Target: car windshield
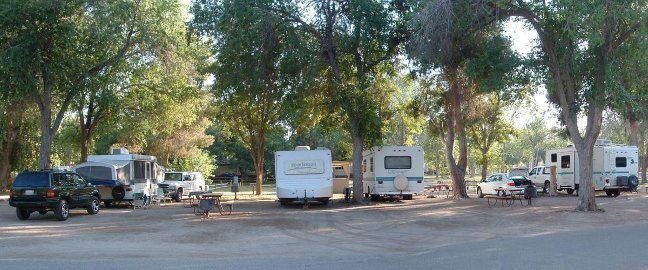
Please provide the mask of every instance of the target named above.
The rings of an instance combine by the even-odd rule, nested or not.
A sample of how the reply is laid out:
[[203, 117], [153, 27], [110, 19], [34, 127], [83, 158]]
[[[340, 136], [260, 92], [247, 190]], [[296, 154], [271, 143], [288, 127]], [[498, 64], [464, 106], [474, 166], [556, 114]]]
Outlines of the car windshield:
[[182, 173], [165, 173], [165, 181], [181, 181], [182, 179]]
[[24, 172], [19, 174], [13, 184], [13, 187], [49, 187], [49, 174], [46, 172]]

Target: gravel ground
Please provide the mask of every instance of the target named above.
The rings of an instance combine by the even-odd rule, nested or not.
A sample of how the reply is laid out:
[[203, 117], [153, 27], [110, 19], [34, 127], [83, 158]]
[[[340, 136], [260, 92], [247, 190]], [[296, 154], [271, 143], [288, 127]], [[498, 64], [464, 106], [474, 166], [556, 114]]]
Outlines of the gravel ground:
[[[356, 205], [348, 205], [337, 195], [328, 206], [314, 205], [305, 210], [299, 205], [280, 207], [273, 195], [254, 196], [241, 194], [234, 204], [234, 212], [228, 216], [214, 214], [208, 218], [194, 214], [191, 208], [185, 208], [181, 202], [145, 209], [132, 209], [127, 207], [103, 208], [98, 215], [90, 216], [83, 210], [73, 210], [69, 219], [63, 222], [55, 221], [51, 212], [43, 216], [34, 212], [28, 221], [18, 221], [14, 208], [0, 201], [0, 261], [29, 261], [38, 249], [39, 259], [73, 260], [83, 253], [88, 260], [96, 262], [112, 262], [127, 258], [148, 260], [158, 258], [182, 262], [189, 256], [199, 258], [227, 258], [229, 263], [241, 261], [244, 265], [261, 258], [300, 258], [317, 254], [325, 261], [337, 258], [372, 256], [383, 254], [397, 256], [420, 253], [460, 244], [501, 239], [518, 239], [573, 232], [595, 228], [648, 223], [648, 193], [624, 193], [616, 198], [601, 196], [595, 198], [602, 211], [595, 213], [574, 212], [577, 196], [540, 197], [534, 200], [533, 206], [517, 205], [506, 207], [487, 205], [486, 199], [451, 200], [444, 197], [430, 198], [419, 196], [409, 201], [381, 202], [367, 202]], [[223, 199], [232, 201], [233, 196], [228, 195]]]

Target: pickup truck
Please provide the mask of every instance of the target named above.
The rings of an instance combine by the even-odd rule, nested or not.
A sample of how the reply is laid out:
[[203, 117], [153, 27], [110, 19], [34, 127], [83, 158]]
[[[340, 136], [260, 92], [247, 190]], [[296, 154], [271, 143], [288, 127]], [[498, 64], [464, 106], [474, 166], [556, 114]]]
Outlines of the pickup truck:
[[184, 196], [188, 196], [190, 192], [195, 191], [208, 190], [202, 173], [198, 172], [166, 172], [165, 174], [164, 181], [157, 185], [164, 190], [165, 195], [173, 198], [176, 202], [180, 202]]
[[549, 191], [550, 187], [550, 169], [549, 167], [541, 166], [536, 166], [529, 171], [529, 176], [528, 176], [537, 187], [542, 187], [543, 189], [543, 193], [547, 193]]

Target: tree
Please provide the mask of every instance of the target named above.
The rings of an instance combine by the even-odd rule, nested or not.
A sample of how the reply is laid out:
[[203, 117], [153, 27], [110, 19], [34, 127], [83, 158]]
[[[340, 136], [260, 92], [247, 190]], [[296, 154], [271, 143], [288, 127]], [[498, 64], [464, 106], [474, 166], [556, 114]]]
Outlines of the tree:
[[169, 0], [159, 1], [86, 1], [82, 0], [68, 1], [5, 1], [0, 7], [4, 18], [0, 24], [1, 29], [16, 29], [14, 35], [11, 49], [4, 51], [15, 65], [22, 68], [17, 80], [28, 82], [29, 94], [38, 106], [41, 116], [41, 141], [39, 155], [39, 168], [50, 168], [51, 162], [52, 142], [70, 105], [77, 96], [89, 78], [100, 73], [137, 53], [143, 53], [148, 47], [152, 36], [162, 36], [168, 15], [178, 11], [178, 2]]
[[[417, 61], [422, 74], [432, 81], [423, 94], [420, 104], [426, 112], [430, 123], [445, 145], [449, 169], [452, 179], [455, 198], [468, 198], [465, 186], [465, 176], [468, 163], [468, 147], [466, 131], [466, 115], [469, 108], [467, 101], [482, 93], [499, 91], [503, 94], [515, 88], [509, 87], [519, 82], [516, 78], [517, 57], [508, 49], [510, 42], [497, 34], [500, 30], [495, 26], [484, 28], [481, 21], [472, 21], [483, 15], [483, 10], [475, 8], [470, 1], [436, 1], [425, 6], [415, 17], [416, 34], [409, 47], [409, 55]], [[455, 156], [455, 142], [458, 148]]]
[[501, 108], [504, 103], [497, 95], [483, 95], [472, 99], [472, 116], [468, 116], [467, 127], [467, 135], [470, 145], [478, 151], [479, 155], [477, 162], [482, 165], [481, 176], [481, 180], [484, 181], [487, 175], [489, 162], [489, 153], [495, 144], [506, 141], [516, 134], [511, 124], [503, 120]]
[[[302, 5], [290, 2], [260, 8], [282, 17], [284, 21], [293, 25], [317, 43], [319, 60], [318, 67], [330, 82], [328, 95], [329, 99], [340, 107], [345, 113], [353, 145], [353, 202], [359, 202], [363, 193], [362, 186], [362, 151], [364, 146], [380, 141], [381, 122], [375, 97], [381, 96], [374, 80], [377, 74], [386, 70], [395, 59], [400, 47], [407, 37], [406, 19], [410, 11], [407, 1], [376, 1], [366, 0], [356, 1], [320, 0], [313, 1], [313, 5]], [[311, 11], [316, 14], [311, 20]]]
[[[578, 204], [575, 210], [584, 211], [597, 211], [592, 181], [593, 169], [593, 148], [600, 132], [604, 110], [609, 105], [611, 96], [619, 96], [619, 90], [610, 84], [610, 71], [621, 47], [634, 35], [644, 36], [648, 10], [646, 1], [626, 1], [622, 3], [617, 1], [514, 1], [491, 1], [481, 2], [483, 7], [490, 9], [490, 16], [483, 16], [485, 22], [511, 17], [520, 17], [530, 25], [538, 34], [542, 52], [539, 58], [544, 68], [542, 73], [549, 91], [550, 101], [558, 106], [560, 113], [560, 119], [565, 125], [571, 140], [578, 152], [580, 183]], [[582, 134], [577, 121], [579, 115], [586, 115], [586, 125]]]
[[272, 5], [272, 1], [224, 1], [207, 3], [195, 2], [193, 6], [194, 19], [192, 23], [194, 29], [199, 33], [210, 38], [213, 43], [212, 52], [217, 58], [208, 71], [216, 77], [213, 91], [216, 98], [217, 115], [231, 132], [243, 141], [250, 152], [256, 174], [256, 194], [261, 194], [265, 168], [266, 137], [276, 129], [283, 110], [287, 93], [300, 90], [302, 68], [310, 59], [311, 53], [305, 43], [300, 42], [298, 32], [287, 24], [282, 22], [278, 16], [266, 13], [253, 5], [264, 6]]

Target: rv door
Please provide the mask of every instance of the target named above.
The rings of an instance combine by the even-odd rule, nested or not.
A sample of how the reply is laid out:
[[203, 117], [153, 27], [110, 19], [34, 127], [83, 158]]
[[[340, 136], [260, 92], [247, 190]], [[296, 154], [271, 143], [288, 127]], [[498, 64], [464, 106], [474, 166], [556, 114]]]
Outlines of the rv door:
[[558, 163], [556, 167], [558, 187], [569, 187], [573, 188], [576, 183], [577, 176], [576, 175], [578, 170], [575, 165], [575, 157], [574, 152], [568, 151], [570, 152], [561, 152], [557, 153], [557, 159]]

